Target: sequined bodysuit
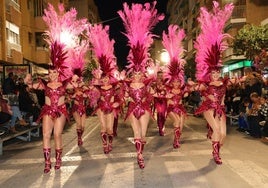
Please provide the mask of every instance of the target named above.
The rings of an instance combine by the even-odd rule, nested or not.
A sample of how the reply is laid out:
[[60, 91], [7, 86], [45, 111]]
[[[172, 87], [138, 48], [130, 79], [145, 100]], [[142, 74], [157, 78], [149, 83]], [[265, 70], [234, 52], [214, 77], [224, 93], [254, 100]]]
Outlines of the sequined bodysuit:
[[48, 115], [53, 119], [58, 118], [63, 114], [67, 119], [68, 117], [68, 112], [65, 103], [60, 105], [58, 104], [60, 97], [64, 96], [65, 94], [65, 87], [63, 86], [57, 87], [59, 88], [53, 89], [51, 88], [46, 85], [44, 85], [45, 87], [45, 96], [49, 98], [50, 100], [50, 105], [46, 104], [43, 106], [40, 114], [38, 118], [38, 120], [39, 122], [41, 118], [42, 119], [43, 116]]
[[182, 104], [182, 97], [184, 94], [184, 92], [180, 92], [182, 93], [174, 94], [173, 92], [173, 95], [171, 99], [170, 99], [172, 102], [172, 104], [169, 104], [167, 109], [167, 113], [172, 112], [173, 112], [179, 115], [184, 115], [186, 114], [186, 110]]
[[161, 87], [161, 88], [156, 85], [155, 89], [156, 95], [155, 97], [154, 95], [154, 107], [157, 111], [157, 113], [161, 113], [166, 114], [167, 108], [167, 102], [166, 93], [166, 89], [165, 87]]
[[72, 107], [72, 111], [71, 109], [72, 115], [75, 111], [76, 112], [80, 115], [80, 117], [85, 114], [86, 114], [85, 98], [83, 94], [84, 93], [77, 95], [75, 95], [74, 102], [74, 103]]
[[147, 111], [152, 115], [150, 106], [152, 97], [151, 98], [151, 94], [148, 91], [148, 87], [144, 86], [142, 87], [137, 89], [130, 87], [128, 93], [129, 93], [129, 97], [133, 100], [129, 102], [126, 117], [125, 119], [127, 119], [132, 112], [137, 119], [139, 119], [143, 114], [144, 116], [146, 110]]
[[112, 113], [114, 111], [114, 107], [113, 106], [114, 101], [112, 101], [112, 99], [115, 95], [115, 91], [113, 87], [109, 89], [104, 89], [100, 87], [99, 88], [100, 96], [99, 100], [97, 104], [97, 107], [96, 112], [99, 109], [106, 114]]
[[[215, 114], [222, 116], [220, 115], [225, 115], [225, 107], [226, 106], [222, 105], [222, 101], [225, 95], [226, 91], [226, 85], [224, 84], [219, 86], [209, 85], [206, 90], [201, 93], [203, 97], [203, 100], [200, 106], [196, 109], [195, 114], [199, 114], [204, 112], [205, 111], [212, 109], [214, 110], [214, 114], [217, 115]], [[212, 100], [207, 96], [211, 95], [214, 97], [215, 101]]]

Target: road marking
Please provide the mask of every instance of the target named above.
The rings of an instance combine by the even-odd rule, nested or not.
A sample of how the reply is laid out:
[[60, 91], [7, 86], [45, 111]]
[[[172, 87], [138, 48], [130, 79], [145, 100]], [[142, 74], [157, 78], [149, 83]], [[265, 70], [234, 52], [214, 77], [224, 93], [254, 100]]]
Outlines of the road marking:
[[[156, 136], [152, 137], [146, 137], [146, 142], [147, 144], [151, 142], [151, 139], [152, 141], [155, 137]], [[135, 144], [134, 139], [134, 137], [128, 137], [127, 140], [133, 144]]]
[[107, 164], [103, 177], [100, 184], [100, 188], [115, 187], [126, 187], [130, 188], [134, 187], [134, 162], [119, 162], [117, 163]]
[[204, 175], [199, 173], [198, 169], [190, 162], [188, 161], [166, 161], [165, 164], [167, 170], [170, 177], [172, 184], [173, 182], [173, 187], [180, 187], [195, 188], [199, 185], [202, 185], [202, 187], [209, 187], [209, 186], [206, 179]]
[[232, 170], [237, 174], [245, 181], [253, 187], [268, 187], [268, 171], [260, 167], [256, 164], [253, 162], [248, 160], [244, 161], [238, 160], [227, 160], [227, 164], [231, 170]]
[[17, 169], [15, 170], [0, 170], [0, 182], [3, 183], [9, 179], [10, 179], [10, 177], [14, 176], [18, 173], [22, 171], [22, 169]]
[[[96, 129], [97, 129], [100, 124], [99, 122], [95, 124], [97, 125], [96, 126], [84, 136], [83, 140], [84, 140]], [[77, 149], [79, 147], [76, 143], [65, 155], [66, 156], [71, 155], [69, 154], [73, 153], [73, 151]]]

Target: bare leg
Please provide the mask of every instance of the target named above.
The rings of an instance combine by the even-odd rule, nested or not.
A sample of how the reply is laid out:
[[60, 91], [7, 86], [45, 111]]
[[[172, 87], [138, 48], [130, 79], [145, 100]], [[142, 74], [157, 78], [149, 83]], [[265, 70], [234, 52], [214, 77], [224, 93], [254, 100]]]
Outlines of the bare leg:
[[106, 123], [105, 114], [99, 109], [97, 112], [97, 114], [99, 118], [101, 125], [101, 132], [106, 133], [107, 131], [106, 127]]
[[141, 133], [142, 129], [141, 131], [141, 126], [139, 120], [137, 119], [136, 118], [132, 113], [129, 118], [130, 118], [131, 124], [134, 134], [134, 138], [141, 139], [142, 135]]
[[53, 132], [54, 136], [55, 148], [57, 149], [61, 149], [62, 147], [62, 134], [63, 130], [66, 120], [65, 116], [63, 115], [62, 114], [59, 118], [55, 119], [54, 130], [54, 134]]
[[226, 137], [226, 117], [224, 116], [223, 115], [220, 119], [220, 133], [221, 131], [220, 145], [223, 145], [224, 141]]
[[73, 115], [74, 118], [76, 123], [76, 128], [78, 129], [82, 129], [81, 120], [81, 119], [80, 115], [76, 112], [74, 112]]
[[43, 118], [42, 133], [43, 131], [43, 148], [51, 148], [51, 143], [50, 143], [52, 131], [53, 131], [54, 122], [53, 121], [48, 115], [45, 115]]
[[219, 121], [216, 120], [216, 118], [218, 118], [217, 116], [215, 119], [214, 115], [214, 110], [209, 110], [204, 112], [204, 116], [207, 121], [211, 127], [213, 131], [212, 138], [213, 141], [219, 141], [220, 139], [220, 128]]

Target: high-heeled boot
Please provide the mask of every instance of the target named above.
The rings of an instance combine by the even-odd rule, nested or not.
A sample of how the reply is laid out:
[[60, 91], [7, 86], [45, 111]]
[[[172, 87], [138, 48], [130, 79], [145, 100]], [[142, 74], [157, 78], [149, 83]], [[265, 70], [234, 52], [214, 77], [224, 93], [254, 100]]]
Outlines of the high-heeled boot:
[[141, 139], [134, 139], [136, 149], [137, 155], [137, 161], [140, 168], [143, 169], [145, 166], [144, 159], [142, 155], [142, 143]]
[[108, 134], [108, 153], [112, 151], [112, 146], [113, 138], [113, 134]]
[[118, 121], [118, 117], [116, 117], [114, 118], [113, 129], [113, 136], [116, 137], [117, 137], [117, 133]]
[[220, 145], [219, 141], [212, 141], [213, 152], [212, 153], [215, 163], [219, 165], [222, 164], [222, 163], [219, 152], [220, 152]]
[[55, 149], [55, 154], [56, 162], [54, 167], [56, 171], [57, 170], [60, 169], [62, 160], [61, 161], [62, 149]]
[[174, 137], [173, 148], [177, 149], [178, 148], [180, 147], [180, 142], [179, 141], [181, 133], [180, 127], [175, 127], [174, 130]]
[[51, 148], [43, 148], [44, 157], [45, 161], [44, 173], [49, 173], [51, 168], [51, 159], [50, 161], [51, 155]]
[[83, 134], [83, 130], [81, 129], [77, 129], [78, 145], [78, 146], [82, 146], [83, 144], [82, 136]]
[[207, 123], [207, 127], [208, 131], [207, 134], [207, 138], [210, 139], [212, 138], [213, 131], [210, 125]]
[[101, 137], [103, 145], [103, 150], [105, 154], [108, 154], [109, 153], [108, 148], [107, 141], [107, 137], [108, 137], [106, 132], [101, 132]]

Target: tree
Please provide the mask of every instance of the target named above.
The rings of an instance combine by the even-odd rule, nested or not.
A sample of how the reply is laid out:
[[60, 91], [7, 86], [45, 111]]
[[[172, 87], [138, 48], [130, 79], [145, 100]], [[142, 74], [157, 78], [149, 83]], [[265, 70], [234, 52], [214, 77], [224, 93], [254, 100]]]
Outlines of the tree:
[[243, 28], [239, 30], [237, 35], [235, 36], [233, 44], [234, 52], [236, 55], [240, 55], [244, 54], [249, 60], [254, 60], [255, 56], [259, 56], [263, 49], [266, 49], [268, 46], [268, 26], [257, 26], [249, 24], [248, 24], [243, 27]]

